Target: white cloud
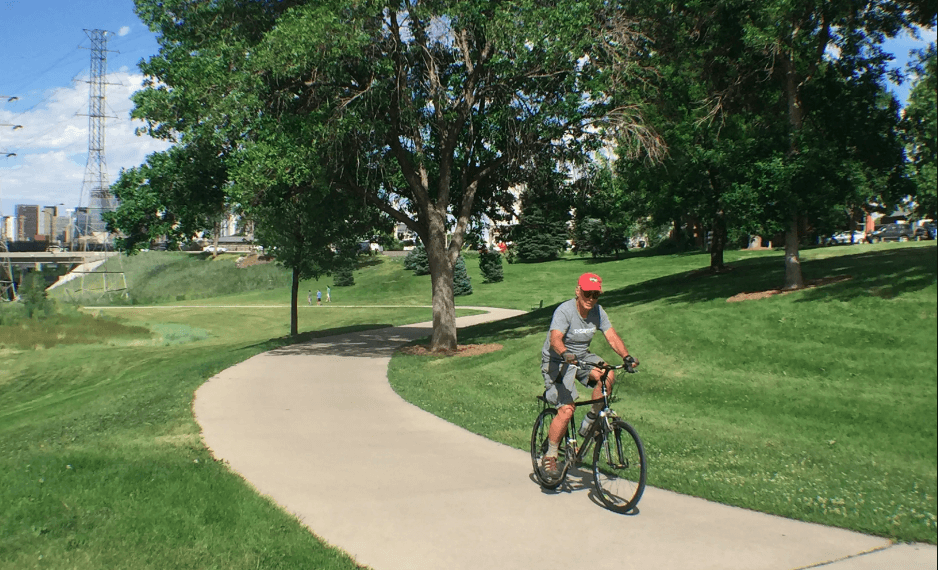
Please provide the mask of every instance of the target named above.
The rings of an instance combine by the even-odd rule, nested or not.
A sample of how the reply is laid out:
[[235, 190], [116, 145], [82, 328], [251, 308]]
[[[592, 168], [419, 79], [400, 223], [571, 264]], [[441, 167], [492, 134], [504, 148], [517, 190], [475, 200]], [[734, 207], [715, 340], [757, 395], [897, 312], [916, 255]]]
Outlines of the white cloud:
[[[23, 125], [21, 129], [0, 128], [0, 149], [17, 153], [16, 157], [0, 159], [0, 188], [3, 214], [10, 215], [15, 204], [30, 204], [49, 205], [63, 203], [69, 208], [86, 204], [89, 197], [81, 195], [88, 153], [89, 109], [89, 87], [86, 75], [75, 81], [72, 86], [57, 88], [44, 94], [43, 102], [17, 114], [10, 105], [0, 105], [0, 123]], [[108, 75], [106, 88], [105, 157], [109, 181], [115, 181], [121, 169], [140, 165], [148, 154], [167, 148], [167, 143], [134, 134], [135, 128], [142, 126], [142, 122], [130, 120], [129, 115], [133, 107], [130, 95], [141, 88], [143, 75], [122, 71]]]
[[120, 28], [117, 35], [122, 37], [126, 35], [130, 32], [130, 27], [126, 26], [124, 26]]

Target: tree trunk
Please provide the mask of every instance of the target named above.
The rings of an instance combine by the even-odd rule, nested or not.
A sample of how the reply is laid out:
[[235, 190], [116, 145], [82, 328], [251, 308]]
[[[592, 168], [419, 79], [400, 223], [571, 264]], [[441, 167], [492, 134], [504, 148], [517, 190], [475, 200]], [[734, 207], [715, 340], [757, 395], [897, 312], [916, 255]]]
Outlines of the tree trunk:
[[710, 270], [714, 273], [718, 273], [725, 270], [724, 259], [724, 253], [727, 231], [721, 215], [717, 215], [714, 219], [712, 227], [712, 234], [710, 249]]
[[219, 236], [221, 228], [221, 221], [216, 221], [214, 225], [213, 232], [213, 251], [212, 255], [213, 259], [217, 258], [218, 254], [219, 240]]
[[785, 234], [785, 289], [798, 289], [803, 288], [804, 284], [800, 263], [799, 252], [799, 216], [793, 213], [790, 227]]
[[299, 276], [299, 269], [294, 266], [292, 273], [291, 304], [291, 336], [296, 336], [298, 333], [298, 308]]
[[429, 222], [428, 242], [426, 246], [431, 277], [432, 291], [433, 330], [431, 338], [430, 350], [434, 352], [455, 351], [457, 347], [457, 334], [455, 322], [455, 305], [453, 289], [454, 260], [449, 254], [446, 239], [445, 215], [435, 215], [431, 214]]

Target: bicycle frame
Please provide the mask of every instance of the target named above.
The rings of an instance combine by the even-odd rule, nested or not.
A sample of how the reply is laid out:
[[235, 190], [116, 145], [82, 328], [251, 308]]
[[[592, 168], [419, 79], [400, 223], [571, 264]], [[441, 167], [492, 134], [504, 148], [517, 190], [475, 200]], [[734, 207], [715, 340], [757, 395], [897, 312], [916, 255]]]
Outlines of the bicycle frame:
[[[602, 397], [573, 403], [574, 411], [567, 425], [565, 437], [566, 449], [562, 478], [570, 466], [583, 460], [589, 450], [596, 437], [606, 430], [606, 418], [615, 416], [609, 405], [610, 394], [607, 389], [607, 380], [609, 372], [622, 367], [611, 367], [604, 370], [599, 381], [602, 387]], [[579, 445], [575, 408], [594, 404], [602, 402], [603, 406], [584, 438], [584, 443]], [[543, 410], [551, 405], [543, 395], [539, 397], [543, 402]], [[569, 453], [571, 445], [574, 453]], [[607, 447], [609, 438], [605, 438], [606, 442]]]

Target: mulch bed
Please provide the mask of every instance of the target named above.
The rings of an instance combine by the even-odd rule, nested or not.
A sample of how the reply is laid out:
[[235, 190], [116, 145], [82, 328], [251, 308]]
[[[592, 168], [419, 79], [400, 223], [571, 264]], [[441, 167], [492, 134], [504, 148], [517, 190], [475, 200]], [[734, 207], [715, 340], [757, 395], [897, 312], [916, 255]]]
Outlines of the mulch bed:
[[851, 275], [841, 275], [839, 276], [828, 277], [806, 281], [804, 287], [799, 289], [773, 289], [756, 292], [746, 292], [735, 295], [727, 299], [727, 302], [737, 302], [767, 298], [775, 295], [784, 294], [817, 287], [849, 280], [853, 278]]
[[398, 350], [405, 354], [420, 356], [455, 356], [459, 357], [474, 356], [501, 350], [503, 345], [495, 343], [490, 344], [457, 345], [456, 351], [434, 352], [430, 351], [428, 345], [411, 345], [403, 347]]

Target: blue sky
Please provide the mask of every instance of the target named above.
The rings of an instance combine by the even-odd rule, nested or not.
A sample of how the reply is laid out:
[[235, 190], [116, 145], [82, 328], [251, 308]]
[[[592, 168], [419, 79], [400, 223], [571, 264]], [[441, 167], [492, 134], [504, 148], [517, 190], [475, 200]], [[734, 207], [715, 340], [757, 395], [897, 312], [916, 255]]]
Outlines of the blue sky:
[[[107, 116], [105, 143], [108, 176], [113, 183], [121, 169], [141, 164], [147, 154], [166, 148], [165, 143], [134, 135], [134, 129], [142, 124], [129, 119], [131, 93], [140, 88], [143, 78], [136, 63], [158, 52], [156, 38], [135, 16], [133, 0], [0, 0], [0, 95], [6, 95], [0, 101], [0, 151], [17, 153], [15, 157], [0, 156], [0, 214], [12, 215], [15, 204], [63, 205], [68, 208], [87, 204], [88, 197], [81, 194], [87, 159], [89, 73], [91, 43], [84, 30], [108, 30], [108, 55]], [[896, 64], [903, 67], [910, 48], [923, 46], [924, 42], [902, 37], [888, 46], [897, 56]], [[894, 89], [902, 101], [906, 98], [908, 85]], [[924, 33], [926, 41], [935, 41], [935, 31]], [[2, 124], [23, 125], [16, 129]], [[19, 97], [14, 101], [6, 101], [11, 96]]]

